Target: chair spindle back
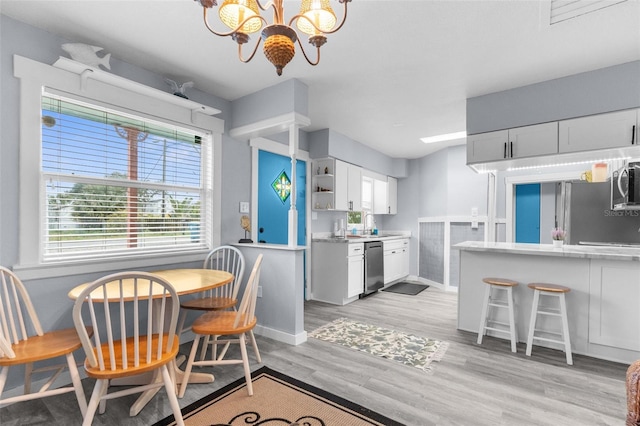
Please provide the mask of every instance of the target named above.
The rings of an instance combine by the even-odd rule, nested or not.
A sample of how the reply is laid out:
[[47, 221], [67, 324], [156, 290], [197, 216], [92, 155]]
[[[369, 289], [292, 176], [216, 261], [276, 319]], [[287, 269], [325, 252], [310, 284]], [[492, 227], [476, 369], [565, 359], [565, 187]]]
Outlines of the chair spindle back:
[[9, 345], [9, 354], [13, 354], [10, 348], [11, 344], [16, 344], [20, 341], [28, 339], [29, 333], [27, 320], [31, 322], [31, 325], [37, 335], [42, 336], [43, 332], [42, 328], [30, 298], [21, 280], [11, 271], [5, 267], [0, 266], [0, 338], [4, 338], [5, 342]]
[[226, 285], [218, 287], [207, 292], [203, 292], [203, 297], [218, 297], [223, 298], [236, 299], [240, 285], [241, 285], [245, 267], [245, 260], [243, 255], [236, 247], [226, 245], [218, 247], [210, 252], [205, 259], [203, 266], [204, 269], [214, 269], [227, 271], [234, 275], [234, 280], [230, 283]]
[[[179, 308], [178, 297], [172, 285], [165, 280], [152, 274], [141, 272], [125, 272], [114, 274], [98, 279], [86, 287], [76, 300], [73, 311], [74, 322], [81, 339], [89, 364], [93, 367], [99, 366], [100, 370], [126, 369], [130, 367], [139, 367], [141, 363], [149, 364], [162, 358], [163, 354], [171, 350], [175, 333]], [[86, 333], [85, 323], [90, 323], [94, 330], [93, 342]], [[96, 350], [102, 347], [108, 347], [108, 351]]]

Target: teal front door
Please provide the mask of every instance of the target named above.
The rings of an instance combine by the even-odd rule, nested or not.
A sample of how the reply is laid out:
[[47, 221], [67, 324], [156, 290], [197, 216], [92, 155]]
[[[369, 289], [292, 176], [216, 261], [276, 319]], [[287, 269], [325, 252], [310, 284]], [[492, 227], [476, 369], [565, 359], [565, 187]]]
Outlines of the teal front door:
[[540, 243], [540, 184], [521, 184], [515, 186], [515, 243]]
[[[291, 161], [290, 157], [260, 150], [258, 160], [258, 242], [273, 244], [288, 244], [288, 214], [291, 204], [290, 184], [291, 180]], [[296, 179], [297, 195], [296, 206], [298, 214], [298, 234], [297, 245], [306, 245], [306, 161], [297, 160], [296, 167]]]

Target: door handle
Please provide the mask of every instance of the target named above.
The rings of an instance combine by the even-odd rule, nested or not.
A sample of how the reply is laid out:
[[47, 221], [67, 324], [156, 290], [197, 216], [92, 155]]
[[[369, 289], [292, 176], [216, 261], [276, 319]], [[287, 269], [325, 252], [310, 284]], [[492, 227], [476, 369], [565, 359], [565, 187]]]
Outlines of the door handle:
[[636, 125], [633, 125], [632, 131], [632, 135], [631, 144], [634, 145], [635, 143], [635, 137], [636, 129]]
[[513, 143], [511, 140], [510, 145], [510, 158], [513, 158]]
[[503, 158], [505, 158], [506, 160], [507, 156], [507, 142], [505, 142], [504, 145], [504, 149]]

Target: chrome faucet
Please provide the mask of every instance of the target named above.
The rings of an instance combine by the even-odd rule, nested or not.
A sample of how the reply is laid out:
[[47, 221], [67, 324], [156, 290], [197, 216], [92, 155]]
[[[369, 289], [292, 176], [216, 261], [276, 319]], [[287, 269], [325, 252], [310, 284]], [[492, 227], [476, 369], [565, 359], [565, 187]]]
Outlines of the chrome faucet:
[[[376, 224], [374, 215], [371, 213], [366, 213], [363, 219], [363, 234], [366, 235], [371, 234], [373, 227], [375, 227], [375, 223]], [[374, 225], [367, 233], [367, 217], [370, 216], [371, 216], [373, 221], [373, 225]]]

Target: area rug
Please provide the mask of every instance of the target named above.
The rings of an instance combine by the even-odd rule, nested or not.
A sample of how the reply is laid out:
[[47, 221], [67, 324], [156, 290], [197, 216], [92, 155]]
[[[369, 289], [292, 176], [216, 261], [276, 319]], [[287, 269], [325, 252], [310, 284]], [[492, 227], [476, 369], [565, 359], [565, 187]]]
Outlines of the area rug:
[[339, 344], [353, 349], [399, 362], [403, 364], [417, 368], [426, 372], [431, 372], [431, 361], [441, 361], [448, 347], [448, 343], [384, 328], [373, 325], [361, 323], [343, 318], [339, 318], [311, 332], [309, 336], [317, 339]]
[[411, 295], [416, 295], [425, 290], [430, 286], [421, 284], [403, 281], [395, 284], [387, 288], [383, 289], [383, 291], [402, 294]]
[[[252, 373], [254, 396], [248, 396], [244, 377], [222, 388], [182, 409], [185, 426], [223, 426], [252, 425], [287, 426], [360, 426], [370, 425], [387, 426], [402, 426], [402, 424], [354, 403], [266, 367], [263, 367]], [[153, 426], [163, 426], [176, 425], [172, 414]]]

